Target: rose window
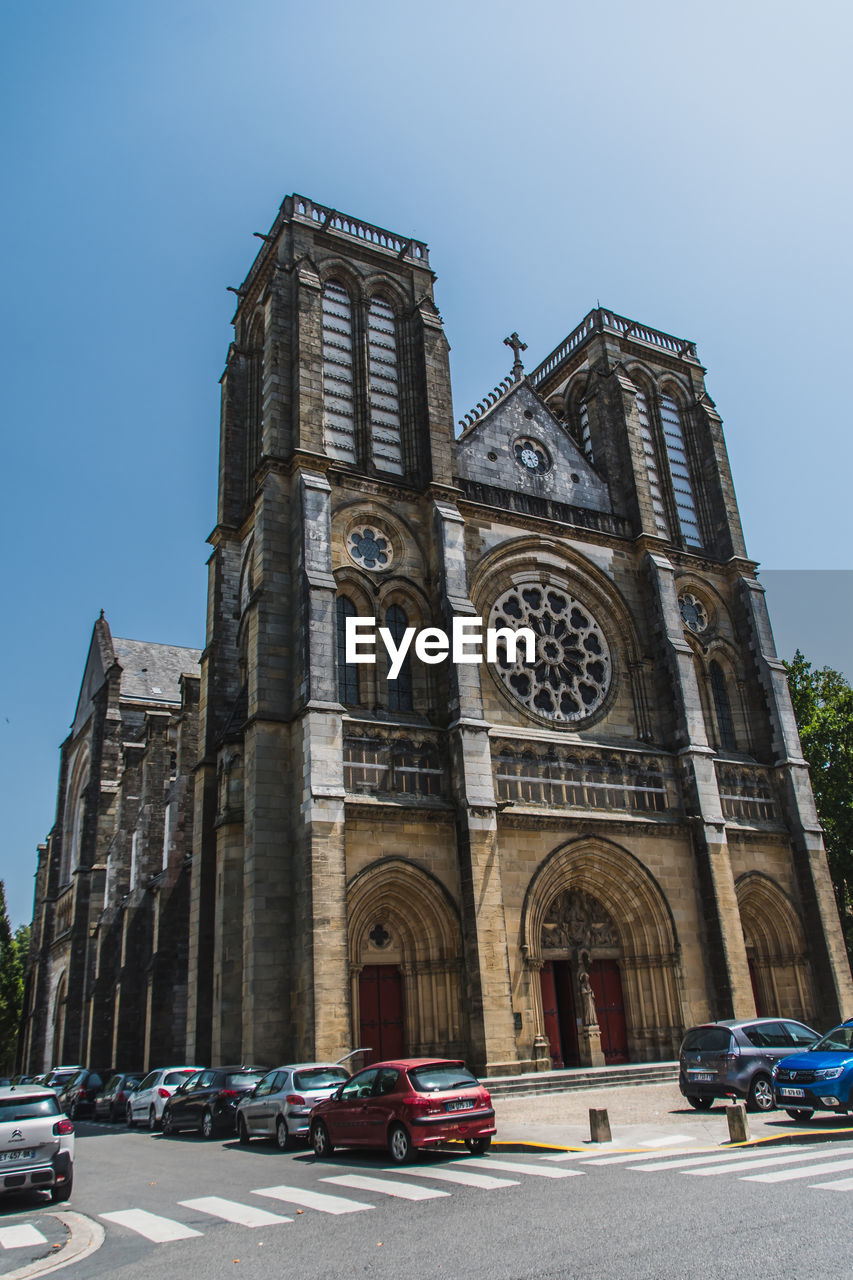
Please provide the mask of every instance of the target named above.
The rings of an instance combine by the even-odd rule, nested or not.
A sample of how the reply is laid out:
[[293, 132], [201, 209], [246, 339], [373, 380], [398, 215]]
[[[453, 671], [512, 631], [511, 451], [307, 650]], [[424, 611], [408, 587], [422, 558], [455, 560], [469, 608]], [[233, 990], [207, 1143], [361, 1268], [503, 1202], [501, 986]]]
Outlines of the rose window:
[[693, 594], [685, 593], [678, 598], [681, 617], [685, 626], [690, 630], [697, 634], [706, 630], [708, 626], [708, 614], [702, 603]]
[[544, 472], [548, 470], [551, 464], [547, 452], [539, 442], [531, 438], [523, 438], [516, 441], [513, 447], [516, 461], [530, 471], [539, 472]]
[[364, 527], [349, 534], [347, 549], [352, 559], [367, 569], [373, 569], [385, 567], [390, 561], [390, 549], [388, 541], [372, 528]]
[[529, 582], [504, 591], [493, 607], [489, 619], [490, 628], [531, 629], [535, 638], [535, 652], [532, 663], [527, 661], [527, 648], [522, 637], [517, 645], [514, 661], [504, 640], [498, 641], [496, 671], [508, 691], [532, 713], [551, 721], [579, 721], [594, 713], [603, 703], [610, 685], [612, 670], [608, 646], [602, 630], [587, 608], [562, 589]]

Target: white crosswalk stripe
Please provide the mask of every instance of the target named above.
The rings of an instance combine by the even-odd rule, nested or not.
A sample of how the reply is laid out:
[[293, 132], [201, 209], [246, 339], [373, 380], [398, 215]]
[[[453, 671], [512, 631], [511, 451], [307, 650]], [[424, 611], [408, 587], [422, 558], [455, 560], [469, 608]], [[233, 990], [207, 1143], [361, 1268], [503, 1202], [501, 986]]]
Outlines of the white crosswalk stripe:
[[[458, 1170], [435, 1166], [414, 1168], [410, 1167], [406, 1170], [407, 1176], [414, 1176], [437, 1180], [482, 1189], [493, 1189], [520, 1185], [518, 1181], [467, 1171], [463, 1169]], [[393, 1173], [397, 1170], [388, 1169], [384, 1172]]]
[[853, 1191], [853, 1178], [845, 1178], [827, 1182], [813, 1184], [814, 1189], [824, 1189], [840, 1191]]
[[346, 1187], [417, 1201], [447, 1196], [451, 1193], [432, 1188], [428, 1188], [403, 1181], [390, 1181], [378, 1178], [359, 1175], [340, 1175], [322, 1178], [322, 1181]]
[[254, 1206], [249, 1206], [220, 1197], [208, 1196], [179, 1202], [182, 1206], [199, 1211], [235, 1224], [255, 1228], [293, 1222], [292, 1218], [276, 1214]]
[[816, 1176], [822, 1176], [829, 1172], [840, 1171], [848, 1171], [853, 1169], [853, 1159], [849, 1159], [821, 1164], [815, 1164], [804, 1168], [784, 1169], [760, 1175], [746, 1177], [742, 1180], [771, 1183], [803, 1179]]
[[689, 1135], [680, 1135], [676, 1134], [654, 1139], [650, 1139], [638, 1144], [642, 1147], [655, 1148], [672, 1146], [696, 1141], [696, 1137]]
[[280, 1185], [253, 1190], [250, 1194], [268, 1197], [333, 1215], [339, 1215], [373, 1209], [374, 1205], [328, 1194], [286, 1185]]
[[202, 1233], [181, 1223], [160, 1215], [154, 1214], [142, 1209], [131, 1209], [98, 1215], [104, 1220], [126, 1228], [139, 1234], [156, 1243], [163, 1243], [200, 1236]]
[[[761, 1161], [793, 1160], [814, 1158], [813, 1149], [803, 1149], [792, 1152], [788, 1150], [772, 1156], [765, 1147], [737, 1152], [731, 1150], [665, 1161], [659, 1160], [653, 1163], [648, 1162], [646, 1157], [638, 1157], [643, 1162], [630, 1165], [630, 1169], [646, 1172], [655, 1172], [671, 1170], [693, 1170], [706, 1167], [731, 1165], [731, 1169], [725, 1171], [737, 1171], [738, 1167], [754, 1165]], [[827, 1151], [824, 1157], [853, 1154], [853, 1148], [845, 1146], [844, 1148]]]
[[714, 1167], [689, 1169], [684, 1171], [687, 1176], [714, 1176], [732, 1173], [751, 1173], [755, 1169], [786, 1165], [805, 1164], [816, 1159], [826, 1160], [838, 1153], [832, 1152], [817, 1153], [806, 1150], [797, 1152], [788, 1152], [771, 1156], [767, 1155], [750, 1161], [739, 1160], [720, 1164]]
[[473, 1169], [481, 1168], [486, 1169], [495, 1169], [508, 1172], [519, 1173], [554, 1179], [581, 1175], [584, 1171], [539, 1166], [531, 1163], [525, 1163], [501, 1160], [490, 1157], [470, 1157], [453, 1163]]
[[18, 1224], [13, 1226], [0, 1227], [0, 1246], [7, 1249], [37, 1245], [48, 1242], [46, 1237], [36, 1228], [30, 1224]]

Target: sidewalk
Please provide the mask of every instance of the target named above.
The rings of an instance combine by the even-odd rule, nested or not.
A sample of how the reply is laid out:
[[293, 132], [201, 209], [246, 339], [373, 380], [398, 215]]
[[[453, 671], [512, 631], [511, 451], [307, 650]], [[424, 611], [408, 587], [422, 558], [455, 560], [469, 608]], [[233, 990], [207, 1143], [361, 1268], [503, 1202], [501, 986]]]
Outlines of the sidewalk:
[[[590, 1143], [589, 1109], [607, 1109], [615, 1149], [644, 1148], [650, 1150], [671, 1147], [674, 1152], [720, 1145], [730, 1142], [724, 1100], [719, 1100], [709, 1112], [696, 1112], [686, 1101], [675, 1083], [668, 1083], [553, 1092], [535, 1096], [494, 1099], [497, 1127], [496, 1144], [537, 1145], [598, 1150], [600, 1146]], [[748, 1114], [751, 1140], [830, 1140], [834, 1136], [850, 1138], [853, 1127], [853, 1117], [826, 1115], [804, 1124], [791, 1120], [783, 1110]]]

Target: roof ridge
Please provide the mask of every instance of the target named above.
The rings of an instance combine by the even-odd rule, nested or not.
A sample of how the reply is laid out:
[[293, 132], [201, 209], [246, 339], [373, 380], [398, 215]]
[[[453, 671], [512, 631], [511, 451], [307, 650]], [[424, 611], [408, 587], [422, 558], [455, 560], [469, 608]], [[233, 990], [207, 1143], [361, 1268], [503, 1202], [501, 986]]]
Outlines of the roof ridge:
[[490, 410], [505, 395], [514, 387], [520, 383], [509, 374], [490, 392], [476, 406], [473, 410], [466, 414], [459, 420], [457, 425], [464, 431], [470, 427]]

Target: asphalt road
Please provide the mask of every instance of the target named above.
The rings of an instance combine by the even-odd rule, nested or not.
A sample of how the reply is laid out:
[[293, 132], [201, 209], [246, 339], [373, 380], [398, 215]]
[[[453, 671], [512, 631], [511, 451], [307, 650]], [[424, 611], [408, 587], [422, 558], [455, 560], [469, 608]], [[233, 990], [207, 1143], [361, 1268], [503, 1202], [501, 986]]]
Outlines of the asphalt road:
[[[620, 1159], [580, 1152], [559, 1161], [539, 1153], [513, 1154], [497, 1151], [477, 1162], [461, 1153], [423, 1156], [412, 1166], [391, 1170], [386, 1154], [341, 1152], [321, 1163], [305, 1150], [282, 1154], [272, 1145], [254, 1141], [248, 1149], [231, 1140], [207, 1142], [193, 1135], [171, 1138], [81, 1122], [78, 1127], [74, 1194], [68, 1208], [98, 1222], [105, 1231], [103, 1246], [65, 1271], [70, 1280], [109, 1276], [123, 1280], [293, 1277], [302, 1280], [348, 1280], [361, 1276], [414, 1280], [444, 1276], [478, 1280], [629, 1280], [756, 1277], [784, 1280], [835, 1280], [851, 1274], [850, 1208], [853, 1201], [853, 1143], [823, 1143], [738, 1152], [657, 1152]], [[45, 1235], [44, 1256], [61, 1237], [47, 1197], [33, 1196], [0, 1203], [0, 1243], [4, 1228], [31, 1224]], [[20, 1268], [34, 1255], [23, 1247], [0, 1249], [0, 1273]], [[261, 1225], [253, 1226], [226, 1220], [260, 1213]], [[185, 1236], [156, 1243], [141, 1231]]]

